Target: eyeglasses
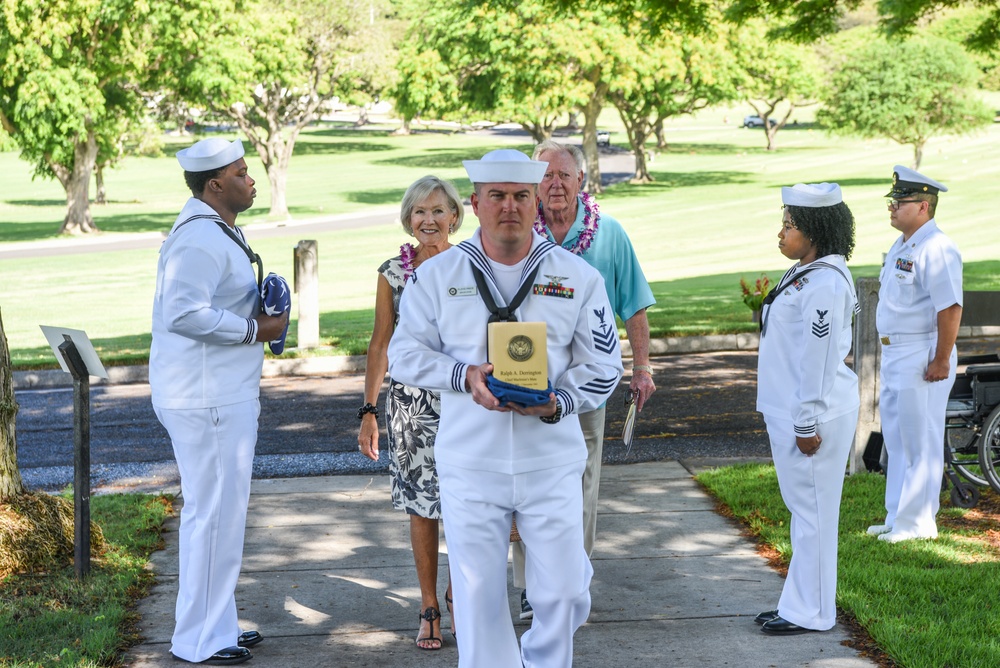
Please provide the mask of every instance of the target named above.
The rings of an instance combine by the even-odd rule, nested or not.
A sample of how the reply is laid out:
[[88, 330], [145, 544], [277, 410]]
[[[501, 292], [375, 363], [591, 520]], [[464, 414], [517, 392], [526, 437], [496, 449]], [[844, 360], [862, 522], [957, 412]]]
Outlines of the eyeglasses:
[[887, 198], [886, 203], [889, 210], [896, 211], [900, 208], [900, 205], [908, 203], [919, 202], [922, 200], [914, 199], [899, 199]]

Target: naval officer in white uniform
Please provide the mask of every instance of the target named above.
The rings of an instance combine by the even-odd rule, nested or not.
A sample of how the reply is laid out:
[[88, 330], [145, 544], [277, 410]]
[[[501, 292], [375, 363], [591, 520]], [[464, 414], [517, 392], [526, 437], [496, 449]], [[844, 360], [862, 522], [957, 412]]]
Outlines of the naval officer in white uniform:
[[[460, 668], [565, 668], [572, 665], [573, 635], [589, 616], [592, 568], [584, 548], [581, 479], [588, 454], [577, 415], [599, 407], [613, 391], [623, 373], [617, 331], [601, 275], [586, 262], [533, 232], [538, 186], [547, 166], [517, 151], [504, 148], [464, 163], [475, 190], [470, 201], [481, 225], [472, 238], [425, 262], [414, 272], [401, 298], [399, 323], [389, 345], [390, 375], [401, 382], [441, 391], [441, 415], [435, 450], [454, 595], [455, 614], [462, 622], [458, 638]], [[544, 321], [547, 325], [548, 377], [553, 389], [539, 405], [501, 404], [487, 385], [487, 323], [492, 315], [482, 292], [488, 291], [500, 316], [526, 294], [513, 312], [519, 322]], [[512, 517], [527, 548], [526, 578], [534, 609], [532, 627], [522, 635], [520, 650], [509, 612], [506, 589], [507, 558]]]
[[783, 255], [799, 262], [788, 270], [763, 304], [759, 353], [757, 410], [763, 413], [783, 501], [791, 512], [792, 557], [777, 609], [760, 613], [755, 620], [768, 635], [788, 635], [827, 630], [835, 626], [839, 510], [847, 460], [854, 437], [859, 411], [858, 379], [844, 361], [852, 345], [852, 319], [858, 305], [852, 278], [846, 264], [854, 247], [854, 220], [837, 184], [819, 183], [782, 188], [783, 216], [778, 246]]
[[885, 500], [886, 518], [882, 524], [869, 527], [868, 532], [887, 542], [937, 537], [936, 515], [938, 511], [944, 465], [943, 449], [947, 401], [955, 379], [957, 360], [956, 342], [963, 304], [962, 260], [956, 245], [939, 229], [934, 218], [939, 193], [948, 191], [944, 185], [911, 169], [895, 165], [892, 190], [886, 195], [891, 225], [902, 233], [887, 253], [881, 273], [876, 323], [882, 345], [880, 377], [880, 416], [885, 447], [888, 457]]
[[179, 556], [179, 584], [171, 652], [178, 659], [215, 665], [237, 664], [252, 658], [248, 648], [264, 639], [257, 631], [240, 632], [234, 594], [240, 570], [252, 464], [257, 435], [259, 409], [258, 394], [264, 353], [263, 342], [281, 338], [289, 315], [268, 316], [261, 312], [258, 267], [248, 259], [253, 254], [235, 223], [238, 214], [252, 206], [256, 192], [245, 162], [243, 144], [212, 137], [176, 153], [192, 194], [160, 249], [153, 309], [149, 378], [154, 411], [170, 436], [181, 479], [182, 499]]

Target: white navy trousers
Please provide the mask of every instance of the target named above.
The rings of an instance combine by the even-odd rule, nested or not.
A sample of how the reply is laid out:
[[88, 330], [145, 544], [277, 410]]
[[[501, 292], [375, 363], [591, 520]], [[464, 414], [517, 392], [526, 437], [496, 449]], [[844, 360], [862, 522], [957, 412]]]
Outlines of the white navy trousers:
[[247, 510], [260, 407], [258, 398], [236, 404], [200, 409], [168, 409], [154, 407], [158, 418], [169, 433], [180, 474], [183, 503], [179, 535], [179, 583], [171, 650], [174, 656], [192, 662], [204, 661], [219, 650], [236, 645], [240, 631], [235, 600], [235, 591], [241, 566]]
[[936, 351], [936, 334], [934, 339], [882, 346], [881, 355], [880, 384], [880, 414], [883, 438], [888, 458], [885, 501], [886, 515], [885, 524], [892, 527], [893, 534], [906, 537], [936, 538], [937, 534], [935, 517], [939, 509], [944, 463], [944, 438], [947, 403], [955, 378], [958, 351], [953, 347], [950, 357], [950, 373], [946, 380], [935, 382], [924, 381], [924, 374]]
[[[571, 668], [573, 657], [573, 635], [589, 616], [591, 601], [589, 589], [593, 571], [583, 545], [582, 498], [581, 479], [585, 464], [584, 460], [552, 468], [518, 474], [471, 470], [438, 463], [443, 520], [447, 537], [455, 610], [460, 623], [458, 638], [459, 668]], [[520, 651], [511, 619], [507, 590], [507, 560], [512, 514], [526, 547], [526, 583], [534, 613], [531, 628], [522, 635]]]
[[782, 498], [792, 517], [790, 525], [792, 556], [777, 608], [781, 617], [797, 626], [821, 631], [831, 629], [836, 623], [836, 599], [839, 514], [847, 461], [854, 439], [858, 416], [857, 407], [849, 413], [817, 425], [817, 432], [823, 440], [819, 449], [813, 456], [804, 455], [797, 447], [794, 425], [791, 420], [764, 415]]

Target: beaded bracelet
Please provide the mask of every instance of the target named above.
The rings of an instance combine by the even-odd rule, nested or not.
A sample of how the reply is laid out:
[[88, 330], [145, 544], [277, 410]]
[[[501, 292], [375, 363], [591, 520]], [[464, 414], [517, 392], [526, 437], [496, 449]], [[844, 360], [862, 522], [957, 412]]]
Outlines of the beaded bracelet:
[[638, 372], [645, 372], [651, 376], [652, 376], [652, 367], [649, 365], [633, 365], [633, 373]]
[[377, 421], [379, 417], [379, 412], [377, 407], [370, 403], [365, 403], [358, 411], [357, 416], [360, 421], [363, 417], [367, 412], [373, 414]]

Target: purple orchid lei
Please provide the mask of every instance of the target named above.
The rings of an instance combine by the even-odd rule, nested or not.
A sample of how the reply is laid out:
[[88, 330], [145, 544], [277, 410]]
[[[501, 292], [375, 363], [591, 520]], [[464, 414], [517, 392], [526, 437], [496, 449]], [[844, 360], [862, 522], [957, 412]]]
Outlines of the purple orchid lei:
[[409, 243], [405, 243], [400, 246], [400, 253], [404, 274], [403, 279], [404, 283], [412, 274], [414, 270], [415, 251], [413, 246]]
[[[595, 199], [587, 193], [580, 192], [579, 197], [584, 207], [583, 230], [572, 247], [566, 250], [580, 256], [588, 250], [599, 225], [599, 207]], [[533, 227], [536, 233], [547, 237], [547, 227], [542, 207], [539, 203], [538, 212]]]

